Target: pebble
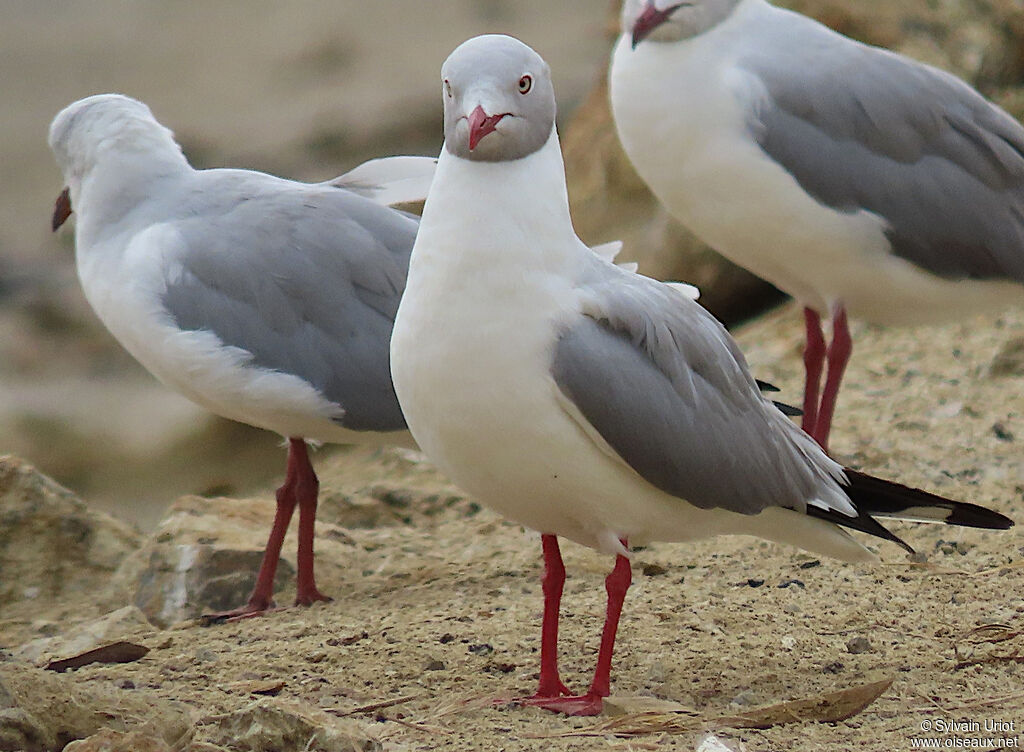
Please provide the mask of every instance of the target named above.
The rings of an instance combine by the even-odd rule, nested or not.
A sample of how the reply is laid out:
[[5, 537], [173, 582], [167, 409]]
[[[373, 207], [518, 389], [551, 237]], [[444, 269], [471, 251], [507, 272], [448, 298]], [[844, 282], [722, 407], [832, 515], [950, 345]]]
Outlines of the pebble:
[[873, 648], [868, 638], [861, 636], [857, 636], [847, 641], [846, 646], [848, 652], [852, 654], [859, 654], [871, 651]]

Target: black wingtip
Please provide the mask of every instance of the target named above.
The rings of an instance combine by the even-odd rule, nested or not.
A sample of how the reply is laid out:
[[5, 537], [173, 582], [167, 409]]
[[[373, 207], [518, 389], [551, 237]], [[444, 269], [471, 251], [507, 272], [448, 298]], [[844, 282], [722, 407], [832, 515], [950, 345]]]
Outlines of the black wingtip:
[[857, 511], [857, 517], [848, 517], [832, 509], [826, 510], [810, 505], [806, 508], [807, 514], [896, 543], [911, 554], [915, 553], [913, 548], [881, 524], [875, 517], [934, 523], [995, 530], [1007, 529], [1015, 525], [1012, 519], [1000, 513], [973, 503], [955, 501], [921, 490], [852, 470], [845, 469], [849, 484], [844, 489]]
[[850, 529], [857, 530], [882, 539], [890, 541], [900, 546], [911, 555], [915, 555], [916, 551], [909, 544], [886, 528], [880, 523], [861, 509], [858, 509], [858, 517], [849, 517], [831, 509], [825, 510], [819, 507], [808, 505], [805, 512], [810, 516], [816, 517]]
[[803, 411], [800, 409], [778, 401], [773, 401], [773, 403], [784, 415], [792, 417], [799, 417], [803, 415]]
[[1014, 521], [1005, 515], [977, 504], [952, 500], [941, 496], [852, 470], [845, 470], [850, 485], [845, 490], [857, 507], [870, 515], [985, 529], [1008, 529], [1014, 525]]
[[946, 524], [987, 529], [1008, 529], [1014, 526], [1015, 522], [1010, 518], [998, 512], [967, 502], [953, 502], [954, 506], [946, 520]]
[[776, 393], [780, 391], [780, 388], [770, 383], [760, 379], [755, 379], [756, 384], [759, 390], [763, 393], [767, 392], [772, 393]]

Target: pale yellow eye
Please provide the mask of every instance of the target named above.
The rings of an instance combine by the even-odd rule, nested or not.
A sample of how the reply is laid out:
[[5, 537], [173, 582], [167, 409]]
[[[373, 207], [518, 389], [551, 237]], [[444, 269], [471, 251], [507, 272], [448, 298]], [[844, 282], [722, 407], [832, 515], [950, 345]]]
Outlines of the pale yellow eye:
[[450, 99], [453, 95], [452, 88], [450, 82], [446, 79], [444, 81], [444, 89], [446, 94]]
[[518, 89], [521, 94], [525, 95], [531, 90], [533, 81], [532, 77], [529, 75], [523, 75], [519, 80], [518, 85]]

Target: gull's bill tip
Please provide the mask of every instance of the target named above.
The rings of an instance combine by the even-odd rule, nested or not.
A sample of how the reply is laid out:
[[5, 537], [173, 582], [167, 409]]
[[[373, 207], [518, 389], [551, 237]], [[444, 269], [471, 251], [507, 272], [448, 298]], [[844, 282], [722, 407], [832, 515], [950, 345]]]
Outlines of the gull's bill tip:
[[55, 203], [54, 211], [52, 216], [51, 225], [52, 231], [56, 232], [65, 222], [72, 212], [72, 207], [70, 197], [69, 188], [65, 187], [59, 195]]

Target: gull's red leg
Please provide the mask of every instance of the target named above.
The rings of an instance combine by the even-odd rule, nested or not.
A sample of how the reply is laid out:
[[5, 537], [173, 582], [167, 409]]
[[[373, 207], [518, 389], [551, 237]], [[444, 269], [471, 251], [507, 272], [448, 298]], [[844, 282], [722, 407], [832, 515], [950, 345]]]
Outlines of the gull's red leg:
[[619, 621], [626, 593], [631, 583], [631, 566], [628, 558], [619, 554], [615, 566], [606, 579], [607, 604], [606, 615], [594, 677], [589, 691], [584, 695], [572, 697], [557, 697], [546, 700], [535, 700], [528, 703], [545, 709], [570, 715], [598, 715], [602, 710], [604, 697], [610, 694], [610, 674], [613, 650]]
[[289, 465], [294, 461], [296, 479], [294, 492], [299, 508], [299, 525], [298, 532], [296, 605], [308, 606], [317, 601], [328, 601], [333, 600], [319, 592], [315, 584], [314, 567], [314, 540], [315, 522], [318, 499], [319, 482], [309, 459], [307, 444], [301, 439], [290, 439]]
[[[549, 534], [542, 534], [542, 541], [545, 569], [542, 581], [544, 600], [540, 665], [540, 678], [537, 692], [531, 697], [518, 699], [513, 701], [525, 704], [543, 704], [546, 700], [572, 694], [560, 679], [558, 667], [558, 636], [560, 605], [565, 579], [565, 570], [556, 536]], [[499, 701], [503, 704], [507, 701]]]
[[833, 336], [827, 352], [828, 370], [819, 408], [815, 428], [812, 435], [827, 453], [830, 430], [842, 379], [852, 351], [852, 340], [849, 330], [846, 309], [838, 303], [833, 310]]
[[803, 405], [802, 429], [814, 437], [818, 420], [820, 383], [826, 355], [826, 345], [819, 315], [809, 307], [804, 307], [806, 342], [803, 356], [805, 368], [805, 389]]
[[202, 615], [205, 621], [236, 620], [262, 615], [275, 608], [272, 596], [275, 576], [285, 535], [297, 502], [296, 490], [299, 483], [299, 463], [296, 455], [300, 450], [308, 466], [308, 459], [303, 439], [290, 439], [285, 481], [276, 492], [276, 513], [268, 541], [265, 548], [256, 582], [246, 605], [235, 609]]

